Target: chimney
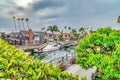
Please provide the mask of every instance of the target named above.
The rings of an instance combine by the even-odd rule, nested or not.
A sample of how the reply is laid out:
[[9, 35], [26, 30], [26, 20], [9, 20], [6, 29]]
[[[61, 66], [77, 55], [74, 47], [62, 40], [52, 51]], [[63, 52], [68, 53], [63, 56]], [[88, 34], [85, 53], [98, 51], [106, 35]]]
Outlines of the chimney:
[[120, 23], [120, 17], [119, 15], [117, 22], [118, 23]]
[[29, 44], [32, 45], [33, 43], [33, 34], [32, 29], [29, 29]]

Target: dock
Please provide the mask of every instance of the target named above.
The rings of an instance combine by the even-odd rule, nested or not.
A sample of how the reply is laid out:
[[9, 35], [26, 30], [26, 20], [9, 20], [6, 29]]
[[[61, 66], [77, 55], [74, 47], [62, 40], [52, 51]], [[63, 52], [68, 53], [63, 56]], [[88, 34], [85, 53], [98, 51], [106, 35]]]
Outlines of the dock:
[[18, 49], [25, 50], [35, 49], [36, 48], [41, 48], [41, 49], [45, 47], [47, 44], [46, 43], [42, 43], [42, 44], [30, 45], [26, 45], [14, 46]]

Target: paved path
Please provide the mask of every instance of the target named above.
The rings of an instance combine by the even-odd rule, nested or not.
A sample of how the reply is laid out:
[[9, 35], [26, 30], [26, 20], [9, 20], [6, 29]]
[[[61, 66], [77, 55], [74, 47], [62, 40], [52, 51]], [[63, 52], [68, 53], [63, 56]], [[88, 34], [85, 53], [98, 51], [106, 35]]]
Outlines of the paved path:
[[87, 80], [92, 80], [92, 78], [90, 77], [94, 76], [91, 74], [94, 74], [96, 72], [97, 68], [95, 67], [90, 68], [87, 70], [82, 69], [80, 66], [81, 65], [76, 64], [72, 64], [74, 65], [69, 66], [66, 71], [66, 72], [71, 73], [74, 75], [79, 75], [80, 78], [86, 76]]

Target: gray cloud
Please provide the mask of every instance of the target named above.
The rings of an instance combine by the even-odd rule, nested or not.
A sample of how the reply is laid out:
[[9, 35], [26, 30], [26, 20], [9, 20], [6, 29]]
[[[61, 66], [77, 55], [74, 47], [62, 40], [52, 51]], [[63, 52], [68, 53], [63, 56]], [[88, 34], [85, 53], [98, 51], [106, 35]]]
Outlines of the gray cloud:
[[41, 0], [43, 1], [39, 1], [35, 3], [34, 3], [32, 7], [34, 11], [35, 11], [49, 7], [49, 8], [52, 7], [58, 7], [63, 6], [63, 4], [55, 0], [48, 0], [50, 1], [46, 0]]
[[[91, 0], [93, 1], [89, 0], [33, 0], [33, 2], [29, 4], [28, 5], [27, 7], [21, 6], [20, 6], [13, 1], [15, 0], [1, 0], [4, 2], [0, 2], [0, 7], [1, 11], [0, 16], [0, 23], [2, 27], [3, 28], [7, 30], [8, 29], [13, 28], [14, 24], [12, 22], [12, 16], [16, 16], [16, 18], [21, 17], [28, 17], [30, 21], [29, 20], [30, 27], [34, 30], [40, 30], [41, 26], [43, 27], [47, 27], [50, 25], [57, 25], [61, 27], [63, 27], [59, 29], [64, 29], [64, 25], [69, 26], [73, 28], [79, 28], [80, 26], [89, 27], [94, 27], [94, 29], [98, 27], [110, 26], [114, 26], [114, 28], [118, 28], [116, 20], [117, 20], [117, 18], [120, 14], [120, 4], [119, 6], [120, 0]], [[11, 28], [8, 28], [9, 27]]]

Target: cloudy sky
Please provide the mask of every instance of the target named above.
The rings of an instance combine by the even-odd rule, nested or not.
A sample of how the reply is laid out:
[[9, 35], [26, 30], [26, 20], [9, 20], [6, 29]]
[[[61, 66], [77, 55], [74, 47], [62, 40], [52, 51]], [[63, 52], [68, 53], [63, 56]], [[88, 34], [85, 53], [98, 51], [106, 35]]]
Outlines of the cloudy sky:
[[[9, 32], [13, 30], [14, 30], [13, 16], [15, 16], [17, 20], [17, 18], [29, 18], [29, 27], [36, 31], [41, 30], [42, 26], [46, 28], [51, 25], [58, 25], [61, 30], [65, 28], [63, 27], [66, 26], [73, 28], [77, 28], [84, 27], [90, 28], [92, 27], [95, 29], [99, 27], [103, 27], [110, 26], [113, 28], [118, 29], [120, 29], [119, 25], [117, 23], [117, 19], [120, 14], [120, 0], [0, 0], [0, 30], [3, 31]], [[16, 19], [17, 29], [18, 27], [18, 22]], [[26, 22], [25, 24], [26, 28], [27, 28]]]

